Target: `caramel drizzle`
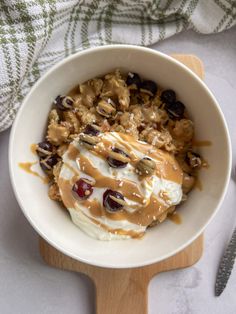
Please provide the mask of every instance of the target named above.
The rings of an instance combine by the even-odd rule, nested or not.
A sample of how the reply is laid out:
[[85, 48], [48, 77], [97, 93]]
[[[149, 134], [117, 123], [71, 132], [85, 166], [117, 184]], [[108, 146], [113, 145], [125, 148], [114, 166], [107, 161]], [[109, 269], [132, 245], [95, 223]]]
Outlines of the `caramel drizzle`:
[[173, 213], [169, 215], [168, 214], [168, 219], [172, 221], [173, 223], [177, 224], [181, 224], [182, 222], [181, 216], [176, 212]]
[[68, 148], [67, 155], [67, 156], [70, 160], [74, 160], [74, 161], [79, 157], [80, 153], [79, 149], [72, 144], [70, 144]]
[[34, 143], [30, 145], [30, 149], [33, 154], [36, 155], [37, 155], [37, 144], [34, 144]]
[[168, 207], [160, 203], [156, 197], [152, 196], [148, 205], [143, 207], [136, 211], [131, 213], [132, 212], [125, 211], [125, 209], [118, 212], [112, 213], [107, 212], [101, 204], [96, 200], [85, 200], [81, 202], [81, 205], [89, 209], [90, 213], [93, 217], [105, 217], [112, 220], [126, 220], [134, 224], [142, 226], [146, 226], [150, 225], [153, 220], [156, 220], [167, 211]]
[[143, 197], [141, 192], [135, 182], [124, 180], [120, 181], [119, 179], [114, 179], [109, 177], [103, 176], [101, 172], [96, 168], [92, 164], [87, 157], [81, 155], [78, 159], [80, 167], [81, 170], [85, 173], [90, 176], [95, 180], [95, 185], [93, 186], [100, 188], [106, 188], [114, 190], [119, 191], [126, 197], [131, 200], [140, 203], [142, 203]]
[[50, 180], [49, 177], [46, 176], [46, 177], [41, 176], [39, 173], [33, 170], [32, 171], [32, 166], [36, 164], [37, 164], [37, 160], [36, 162], [32, 162], [18, 163], [19, 167], [24, 170], [24, 171], [40, 178], [43, 182], [45, 184], [49, 183]]
[[[182, 185], [182, 171], [180, 167], [174, 158], [174, 157], [169, 154], [158, 149], [154, 148], [150, 145], [145, 143], [141, 143], [137, 141], [134, 141], [132, 137], [126, 134], [118, 133], [118, 134], [121, 139], [114, 137], [116, 141], [119, 145], [124, 147], [129, 153], [131, 159], [130, 163], [135, 167], [136, 163], [139, 159], [133, 151], [133, 149], [143, 152], [145, 155], [150, 157], [155, 160], [157, 165], [156, 170], [156, 175], [161, 178], [169, 180], [177, 183]], [[107, 159], [110, 149], [115, 145], [110, 141], [101, 137], [100, 141], [90, 152], [103, 159]], [[71, 144], [69, 149], [68, 156], [72, 161], [80, 157], [80, 152], [76, 147]]]
[[193, 140], [192, 143], [193, 146], [196, 147], [207, 147], [212, 145], [212, 142], [208, 140], [203, 140], [199, 141], [197, 140]]
[[93, 222], [106, 231], [113, 234], [123, 235], [127, 235], [133, 238], [142, 238], [144, 236], [144, 232], [139, 233], [132, 230], [126, 230], [118, 228], [113, 229], [100, 222], [93, 218], [88, 216], [83, 212], [83, 214]]

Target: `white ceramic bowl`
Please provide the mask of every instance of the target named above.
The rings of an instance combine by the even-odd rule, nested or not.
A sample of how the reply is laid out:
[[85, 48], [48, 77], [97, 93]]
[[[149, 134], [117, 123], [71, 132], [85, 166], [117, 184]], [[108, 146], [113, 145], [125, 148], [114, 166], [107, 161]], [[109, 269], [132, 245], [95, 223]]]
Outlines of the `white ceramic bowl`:
[[[11, 133], [10, 141], [9, 160], [12, 184], [18, 201], [26, 217], [38, 233], [48, 242], [62, 252], [80, 261], [100, 266], [117, 268], [136, 267], [162, 260], [175, 254], [191, 243], [194, 239], [200, 235], [217, 211], [224, 197], [229, 179], [231, 164], [231, 147], [227, 127], [222, 113], [214, 97], [207, 87], [196, 75], [183, 65], [168, 56], [146, 48], [121, 45], [119, 46], [108, 46], [91, 49], [72, 55], [59, 63], [50, 70], [36, 83], [24, 101], [15, 120]], [[48, 115], [52, 102], [56, 96], [67, 92], [77, 84], [97, 76], [102, 75], [117, 68], [138, 73], [143, 77], [156, 81], [161, 86], [174, 89], [187, 108], [195, 124], [197, 140], [212, 140], [212, 146], [201, 149], [203, 155], [210, 165], [210, 169], [201, 171], [200, 178], [203, 185], [203, 191], [194, 190], [187, 201], [179, 210], [183, 224], [177, 225], [168, 220], [156, 227], [149, 230], [142, 240], [125, 240], [106, 242], [100, 241], [89, 237], [73, 224], [68, 214], [47, 196], [48, 187], [37, 178], [23, 171], [19, 167], [17, 163], [38, 160], [30, 151], [30, 145], [41, 141], [44, 133]], [[37, 171], [41, 172], [40, 167], [36, 166]]]

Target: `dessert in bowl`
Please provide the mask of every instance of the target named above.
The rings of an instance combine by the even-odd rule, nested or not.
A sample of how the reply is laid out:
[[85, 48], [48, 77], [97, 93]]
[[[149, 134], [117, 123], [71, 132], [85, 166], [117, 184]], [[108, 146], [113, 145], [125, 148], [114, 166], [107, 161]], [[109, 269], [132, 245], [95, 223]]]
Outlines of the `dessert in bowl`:
[[[25, 100], [20, 110], [12, 131], [10, 150], [10, 166], [13, 185], [19, 202], [27, 217], [39, 233], [54, 246], [70, 256], [89, 263], [109, 267], [132, 267], [144, 265], [161, 260], [174, 254], [194, 240], [203, 230], [213, 216], [223, 197], [228, 180], [231, 160], [229, 138], [223, 116], [214, 98], [203, 83], [186, 67], [166, 56], [148, 49], [128, 46], [112, 46], [93, 49], [74, 55], [57, 65], [37, 83]], [[212, 141], [212, 145], [208, 147], [201, 147], [194, 151], [192, 138], [185, 152], [184, 163], [187, 168], [204, 162], [201, 157], [208, 161], [210, 169], [200, 171], [199, 176], [203, 186], [203, 191], [194, 189], [185, 203], [181, 204], [179, 211], [183, 222], [177, 225], [168, 220], [151, 228], [146, 228], [162, 221], [161, 214], [165, 219], [169, 211], [182, 200], [184, 175], [191, 181], [194, 176], [181, 163], [181, 159], [177, 152], [181, 150], [179, 146], [171, 140], [164, 141], [165, 147], [158, 147], [159, 141], [167, 123], [150, 130], [156, 134], [152, 139], [148, 127], [139, 126], [137, 134], [134, 127], [116, 123], [116, 114], [120, 115], [119, 121], [130, 124], [136, 115], [121, 107], [126, 105], [126, 97], [138, 93], [129, 86], [129, 95], [124, 94], [122, 99], [116, 99], [111, 96], [101, 97], [94, 102], [94, 109], [98, 115], [105, 111], [119, 107], [113, 115], [114, 124], [92, 121], [79, 127], [73, 119], [72, 127], [79, 129], [73, 134], [62, 135], [68, 137], [73, 135], [61, 151], [56, 154], [61, 166], [53, 167], [55, 156], [40, 156], [40, 165], [47, 171], [52, 171], [58, 188], [52, 184], [49, 193], [52, 198], [59, 196], [70, 212], [74, 223], [80, 222], [80, 229], [72, 223], [65, 210], [47, 197], [47, 186], [25, 173], [19, 167], [17, 163], [34, 159], [28, 147], [33, 143], [41, 143], [45, 133], [47, 142], [52, 142], [58, 125], [67, 129], [66, 123], [70, 119], [62, 118], [71, 111], [61, 107], [70, 107], [72, 103], [64, 98], [72, 88], [94, 78], [100, 78], [109, 73], [113, 73], [118, 67], [126, 75], [125, 86], [132, 85], [127, 82], [128, 76], [138, 73], [142, 79], [142, 86], [137, 89], [143, 99], [136, 104], [145, 109], [150, 107], [144, 103], [146, 98], [152, 101], [151, 110], [154, 117], [153, 125], [157, 122], [158, 116], [163, 111], [173, 123], [172, 129], [168, 127], [170, 138], [176, 140], [174, 133], [181, 133], [188, 137], [190, 121], [195, 125], [195, 139]], [[187, 108], [187, 114], [181, 105], [176, 107], [164, 98], [162, 91], [149, 90], [148, 96], [146, 81], [157, 83], [166, 91], [173, 89], [176, 93], [178, 101]], [[161, 210], [160, 215], [156, 212], [148, 216], [147, 208], [153, 208], [152, 204], [153, 196]], [[116, 178], [107, 186], [100, 183], [101, 173], [105, 178], [109, 177], [107, 171]], [[125, 238], [125, 241], [100, 241], [88, 236], [83, 231], [98, 239], [117, 238]], [[92, 136], [85, 128], [101, 128], [97, 136]], [[77, 97], [67, 96], [78, 104], [83, 94], [79, 88]], [[171, 168], [174, 175], [167, 171], [165, 177], [159, 173], [163, 166]], [[131, 192], [130, 186], [134, 181], [139, 188], [141, 195], [135, 191]], [[94, 225], [82, 223], [84, 217], [90, 219], [95, 217]], [[100, 176], [99, 180], [93, 169], [99, 161]], [[114, 167], [114, 160], [126, 164], [125, 168]], [[54, 99], [57, 111], [49, 114]], [[81, 195], [81, 188], [85, 185], [86, 195]], [[217, 128], [209, 128], [209, 121], [212, 121]], [[88, 115], [83, 112], [80, 117], [80, 122]], [[146, 229], [148, 230], [142, 239], [135, 239], [143, 234]], [[59, 146], [55, 137], [52, 146]], [[126, 188], [122, 189], [122, 181], [125, 181]], [[20, 138], [24, 138], [24, 144], [19, 142]], [[49, 116], [49, 124], [44, 127]], [[149, 170], [153, 173], [141, 173]], [[56, 118], [59, 110], [59, 120]], [[187, 127], [177, 127], [182, 124]], [[94, 200], [97, 204], [94, 209]], [[121, 115], [126, 115], [122, 120]], [[107, 142], [111, 143], [106, 147]]]

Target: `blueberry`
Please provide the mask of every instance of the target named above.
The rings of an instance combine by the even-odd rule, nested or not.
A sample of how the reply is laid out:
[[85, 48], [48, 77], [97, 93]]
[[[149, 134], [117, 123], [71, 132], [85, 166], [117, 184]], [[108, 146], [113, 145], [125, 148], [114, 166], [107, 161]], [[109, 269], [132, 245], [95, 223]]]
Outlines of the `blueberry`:
[[84, 133], [89, 135], [96, 136], [100, 133], [100, 129], [97, 125], [93, 124], [89, 124], [85, 127], [84, 132]]
[[63, 96], [59, 95], [59, 97], [58, 95], [54, 101], [55, 106], [56, 104], [57, 109], [62, 110], [60, 111], [65, 111], [69, 110], [73, 108], [74, 102], [73, 98], [72, 98], [68, 96]]
[[122, 150], [116, 147], [113, 147], [111, 152], [109, 154], [107, 161], [110, 166], [110, 167], [117, 168], [124, 168], [128, 164], [129, 156], [129, 155]]
[[87, 199], [93, 192], [93, 185], [91, 181], [86, 178], [81, 178], [77, 181], [76, 181], [72, 188], [72, 191], [76, 198], [82, 199], [80, 200]]
[[36, 150], [37, 154], [41, 157], [45, 157], [51, 155], [53, 150], [53, 146], [50, 142], [46, 141], [44, 141], [39, 143], [38, 142]]
[[174, 91], [172, 90], [166, 90], [162, 92], [161, 96], [161, 100], [165, 103], [174, 103], [176, 100], [176, 95]]
[[165, 110], [166, 110], [168, 114], [171, 119], [175, 119], [177, 120], [182, 119], [184, 115], [185, 107], [183, 103], [179, 101], [177, 101], [173, 103], [166, 103], [165, 106]]
[[141, 89], [140, 87], [141, 92], [149, 94], [150, 96], [154, 96], [156, 93], [158, 88], [156, 83], [155, 82], [150, 80], [145, 80], [147, 81], [143, 81], [141, 85]]
[[126, 82], [127, 86], [133, 87], [139, 89], [141, 86], [142, 82], [140, 76], [136, 73], [129, 72], [127, 78]]
[[55, 166], [57, 163], [59, 159], [60, 158], [56, 155], [52, 155], [50, 156], [49, 156], [45, 158], [40, 158], [40, 164], [41, 168], [45, 171], [49, 171], [52, 170], [53, 166]]
[[122, 194], [116, 191], [110, 190], [112, 189], [108, 189], [104, 192], [103, 197], [103, 205], [107, 210], [108, 211], [113, 213], [117, 211], [122, 210], [125, 204], [124, 197]]

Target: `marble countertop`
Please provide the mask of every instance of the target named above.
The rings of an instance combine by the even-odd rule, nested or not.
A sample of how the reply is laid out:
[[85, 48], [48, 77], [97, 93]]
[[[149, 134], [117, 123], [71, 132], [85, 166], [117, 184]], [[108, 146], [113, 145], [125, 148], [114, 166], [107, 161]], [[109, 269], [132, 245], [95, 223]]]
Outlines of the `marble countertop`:
[[[9, 130], [0, 134], [0, 167], [1, 171], [0, 188], [0, 293], [0, 314], [29, 314], [72, 313], [90, 314], [95, 313], [94, 302], [94, 292], [92, 283], [83, 275], [53, 269], [45, 265], [41, 260], [38, 249], [38, 237], [23, 215], [16, 201], [11, 187], [8, 170], [8, 148]], [[230, 182], [228, 192], [219, 212], [205, 232], [205, 247], [204, 254], [200, 261], [191, 268], [159, 274], [151, 282], [149, 288], [149, 314], [203, 314], [208, 313], [221, 314], [233, 314], [236, 310], [236, 299], [234, 295], [236, 288], [236, 268], [232, 274], [226, 289], [218, 299], [214, 295], [214, 286], [217, 268], [222, 254], [236, 222], [236, 186], [233, 178]], [[151, 47], [166, 53], [186, 53], [195, 54], [203, 60], [205, 67], [205, 81], [217, 98], [224, 113], [229, 127], [232, 143], [236, 143], [236, 27], [224, 33], [207, 36], [196, 34], [190, 31], [173, 37]], [[233, 165], [236, 165], [236, 145], [233, 149]]]

